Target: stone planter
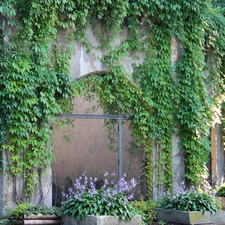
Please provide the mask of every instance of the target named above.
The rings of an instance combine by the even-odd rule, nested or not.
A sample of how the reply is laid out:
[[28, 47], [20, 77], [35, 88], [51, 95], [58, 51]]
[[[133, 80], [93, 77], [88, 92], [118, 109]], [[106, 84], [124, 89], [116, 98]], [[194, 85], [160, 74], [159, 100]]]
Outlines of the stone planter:
[[64, 216], [62, 219], [62, 225], [141, 225], [142, 221], [141, 216], [139, 215], [134, 216], [131, 220], [127, 221], [121, 221], [118, 216], [94, 216], [90, 215], [77, 222], [75, 218], [71, 216]]
[[35, 214], [28, 216], [24, 215], [23, 218], [22, 218], [18, 220], [13, 224], [17, 225], [21, 224], [32, 225], [49, 225], [49, 224], [53, 225], [57, 225], [61, 224], [61, 218], [55, 215], [50, 215]]
[[225, 197], [221, 197], [217, 196], [219, 197], [214, 197], [221, 202], [222, 208], [224, 211], [225, 207]]
[[225, 211], [219, 211], [214, 214], [209, 212], [201, 213], [203, 212], [197, 211], [188, 212], [186, 211], [178, 211], [166, 212], [166, 209], [156, 208], [156, 214], [157, 212], [156, 219], [158, 221], [162, 221], [179, 224], [193, 225], [195, 224], [220, 223], [224, 223], [225, 219]]

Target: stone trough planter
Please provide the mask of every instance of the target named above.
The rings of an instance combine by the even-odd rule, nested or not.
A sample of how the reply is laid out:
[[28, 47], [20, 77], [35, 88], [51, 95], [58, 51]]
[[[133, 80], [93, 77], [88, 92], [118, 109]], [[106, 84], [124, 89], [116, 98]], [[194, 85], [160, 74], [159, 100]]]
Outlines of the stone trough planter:
[[134, 216], [131, 220], [127, 221], [121, 221], [118, 216], [94, 216], [90, 215], [77, 222], [75, 218], [71, 216], [64, 216], [62, 219], [62, 225], [141, 225], [142, 221], [141, 216], [139, 215]]
[[47, 215], [37, 214], [33, 215], [35, 214], [27, 216], [25, 214], [22, 218], [18, 220], [13, 224], [17, 225], [21, 224], [32, 225], [57, 225], [61, 224], [61, 218], [55, 215]]
[[209, 212], [201, 213], [203, 212], [197, 211], [190, 212], [184, 211], [178, 211], [166, 212], [166, 209], [156, 208], [156, 214], [157, 212], [156, 219], [158, 221], [162, 221], [179, 224], [193, 225], [196, 224], [203, 224], [212, 223], [210, 224], [224, 223], [225, 221], [225, 211], [219, 211], [214, 214]]

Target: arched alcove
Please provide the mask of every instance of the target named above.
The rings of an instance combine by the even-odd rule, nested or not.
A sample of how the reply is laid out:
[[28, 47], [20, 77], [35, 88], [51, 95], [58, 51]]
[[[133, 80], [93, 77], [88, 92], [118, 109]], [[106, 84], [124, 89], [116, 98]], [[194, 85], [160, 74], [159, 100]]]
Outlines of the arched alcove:
[[[116, 173], [116, 178], [119, 178], [118, 169], [118, 151], [113, 151], [109, 149], [110, 141], [108, 138], [108, 132], [104, 126], [104, 120], [96, 118], [88, 119], [73, 119], [73, 125], [69, 124], [65, 125], [65, 127], [59, 130], [53, 129], [52, 144], [53, 142], [53, 150], [56, 160], [53, 162], [52, 167], [53, 181], [54, 185], [58, 185], [64, 191], [68, 183], [65, 183], [65, 178], [70, 177], [74, 183], [75, 178], [82, 174], [85, 170], [89, 176], [96, 177], [99, 179], [103, 178], [105, 172]], [[135, 178], [139, 180], [143, 155], [143, 151], [136, 151], [134, 147], [134, 140], [132, 136], [132, 133], [129, 129], [129, 121], [124, 121], [123, 125], [122, 152], [123, 157], [122, 171], [127, 174], [127, 179]], [[90, 109], [98, 104], [98, 98], [95, 98], [91, 101], [89, 101], [82, 96], [81, 96], [74, 99], [74, 109], [72, 113], [77, 115], [80, 114], [85, 114], [87, 109]], [[79, 78], [78, 80], [84, 79], [91, 76], [105, 76], [103, 75], [110, 72], [104, 71], [94, 71], [94, 72], [86, 74]], [[113, 145], [116, 150], [118, 146], [118, 123], [115, 123], [114, 129], [114, 136], [116, 143]], [[99, 106], [97, 111], [88, 111], [92, 114], [103, 115], [103, 111]], [[70, 140], [69, 142], [65, 140], [65, 135], [68, 135]], [[56, 196], [53, 192], [53, 197]], [[137, 191], [137, 197], [138, 195], [138, 189]]]

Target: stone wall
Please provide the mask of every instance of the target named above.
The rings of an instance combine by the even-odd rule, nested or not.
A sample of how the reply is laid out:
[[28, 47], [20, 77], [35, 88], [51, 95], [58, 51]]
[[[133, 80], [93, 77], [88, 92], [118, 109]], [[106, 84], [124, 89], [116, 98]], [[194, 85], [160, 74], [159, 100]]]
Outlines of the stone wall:
[[[107, 69], [98, 58], [101, 57], [106, 53], [99, 50], [93, 50], [93, 52], [87, 52], [84, 46], [83, 47], [79, 41], [74, 43], [75, 48], [76, 50], [72, 56], [70, 64], [70, 70], [72, 79], [78, 79], [83, 77], [89, 74], [102, 71], [107, 71]], [[173, 187], [175, 191], [178, 190], [184, 180], [184, 157], [182, 152], [179, 146], [179, 136], [173, 133], [172, 137], [172, 144], [173, 152], [172, 156], [173, 168]], [[221, 131], [217, 126], [216, 133], [212, 133], [212, 139], [216, 137], [216, 144], [214, 148], [216, 153], [216, 159], [209, 163], [213, 164], [212, 168], [215, 167], [216, 169], [212, 171], [209, 171], [215, 181], [216, 178], [216, 185], [220, 185], [222, 183], [224, 175], [224, 156], [222, 143], [221, 136]], [[131, 76], [133, 71], [132, 64], [134, 63], [138, 64], [143, 62], [146, 56], [144, 53], [138, 53], [136, 54], [131, 54], [126, 57], [120, 60], [120, 62], [123, 66], [126, 72]], [[171, 65], [174, 66], [178, 60], [179, 56], [179, 52], [178, 50], [180, 47], [175, 38], [172, 38], [172, 43], [171, 48], [172, 52], [171, 57]], [[100, 43], [94, 34], [91, 28], [89, 27], [86, 34], [89, 41], [95, 46], [99, 45]], [[87, 144], [90, 139], [88, 138], [87, 142], [83, 141], [78, 142], [74, 143], [74, 148], [77, 148], [77, 154], [79, 154], [79, 159], [83, 155], [85, 151], [85, 147], [77, 147], [83, 143]], [[124, 25], [123, 30], [117, 40], [112, 44], [119, 45], [127, 36], [127, 29]], [[153, 195], [156, 198], [160, 197], [164, 189], [163, 185], [159, 186], [155, 185], [153, 189]], [[59, 144], [59, 143], [52, 141], [55, 143], [54, 150], [57, 155], [57, 158], [60, 158], [59, 148], [62, 148], [63, 143]], [[88, 162], [86, 157], [85, 164], [79, 166], [80, 169], [87, 165], [87, 162], [94, 169], [91, 171], [96, 171], [95, 167], [90, 163], [93, 162], [93, 158]], [[74, 129], [82, 130], [85, 137], [85, 130], [87, 125], [79, 125]], [[56, 178], [58, 173], [56, 167], [59, 162], [59, 161], [53, 164], [54, 175]], [[98, 139], [102, 138], [105, 134], [104, 130], [100, 131], [98, 128]], [[138, 161], [139, 166], [135, 167], [138, 171], [140, 167], [142, 159], [138, 158], [137, 163]], [[157, 171], [155, 171], [155, 175], [154, 180], [157, 181]], [[176, 81], [176, 74], [172, 74], [174, 81]], [[157, 149], [155, 148], [154, 156], [157, 157]], [[104, 164], [101, 159], [102, 168], [105, 168]], [[137, 175], [137, 171], [133, 174], [132, 172], [130, 175]], [[99, 152], [103, 152], [103, 149], [99, 149]], [[78, 173], [79, 169], [76, 169], [76, 174]], [[94, 123], [89, 121], [88, 121], [85, 123]], [[94, 164], [98, 165], [97, 160]], [[60, 139], [58, 136], [57, 138], [58, 142]], [[108, 164], [106, 161], [105, 163], [107, 166]], [[144, 30], [144, 27], [140, 28]], [[81, 100], [80, 104], [83, 104]], [[104, 139], [108, 139], [105, 136]], [[79, 136], [80, 134], [75, 133]], [[147, 187], [143, 188], [146, 190]], [[95, 152], [94, 154], [99, 154]]]
[[[64, 130], [54, 133], [53, 140], [54, 149], [53, 150], [56, 155], [56, 160], [53, 164], [53, 181], [58, 182], [62, 187], [64, 184], [64, 180], [68, 175], [72, 179], [88, 168], [90, 175], [102, 175], [104, 171], [97, 168], [104, 168], [105, 171], [108, 167], [112, 171], [118, 168], [117, 162], [118, 158], [117, 153], [110, 152], [107, 148], [107, 136], [106, 131], [102, 128], [103, 124], [99, 121], [94, 121], [90, 121], [76, 122], [75, 129], [69, 130], [75, 134], [72, 138], [72, 145], [66, 144], [62, 140]], [[75, 49], [72, 55], [70, 62], [70, 74], [73, 79], [79, 79], [88, 74], [96, 72], [107, 71], [107, 69], [98, 58], [106, 54], [105, 52], [98, 50], [93, 50], [93, 52], [87, 52], [85, 47], [78, 41], [73, 44]], [[223, 146], [221, 136], [221, 126], [216, 124], [215, 131], [212, 135], [214, 153], [212, 159], [212, 176], [216, 185], [220, 185], [223, 181], [224, 173], [224, 157]], [[173, 159], [173, 186], [176, 191], [184, 179], [184, 158], [179, 146], [179, 137], [174, 134], [172, 135]], [[8, 208], [13, 207], [12, 188], [12, 182], [7, 175], [7, 161], [4, 157], [5, 170], [0, 173], [0, 215], [5, 214]], [[143, 158], [143, 153], [135, 153], [124, 150], [124, 172], [128, 172], [130, 177], [136, 177], [138, 178]], [[144, 53], [132, 53], [120, 61], [128, 74], [132, 75], [133, 70], [132, 63], [138, 64], [143, 62], [146, 56]], [[51, 191], [52, 173], [49, 168], [44, 175], [42, 185], [44, 192], [46, 206], [51, 205], [52, 195]], [[171, 64], [174, 66], [179, 56], [178, 45], [175, 38], [172, 38], [172, 45]], [[88, 26], [86, 34], [90, 42], [94, 45], [98, 45], [100, 42], [95, 36], [91, 28]], [[123, 30], [118, 38], [114, 43], [116, 45], [120, 44], [127, 36], [127, 29], [124, 25]], [[125, 125], [124, 132], [124, 149], [130, 141], [131, 134]], [[154, 190], [154, 195], [157, 199], [161, 191], [155, 185]], [[83, 100], [77, 99], [81, 112], [84, 104]], [[39, 191], [37, 186], [36, 194], [34, 197], [34, 205], [38, 198]], [[63, 34], [59, 42], [63, 45], [65, 44]], [[176, 74], [173, 74], [173, 78], [176, 82]], [[20, 185], [19, 179], [16, 185]], [[145, 29], [143, 27], [139, 29]]]
[[[15, 207], [19, 201], [18, 195], [19, 196], [21, 196], [21, 191], [22, 193], [24, 183], [22, 177], [17, 177], [16, 179], [12, 179], [11, 175], [9, 174], [8, 167], [7, 154], [6, 156], [5, 151], [3, 151], [3, 171], [0, 172], [0, 216], [5, 215], [7, 214], [9, 210], [15, 208]], [[48, 207], [52, 206], [52, 177], [51, 168], [47, 168], [42, 174], [41, 179], [41, 184], [36, 186], [35, 192], [34, 192], [32, 197], [30, 198], [30, 202], [34, 205], [38, 205], [36, 204], [42, 205]]]
[[[105, 147], [101, 147], [100, 141], [107, 142], [107, 136], [104, 129], [98, 127], [97, 123], [101, 123], [100, 121], [96, 122], [88, 120], [84, 122], [76, 121], [75, 129], [74, 130], [73, 147], [61, 141], [63, 136], [58, 133], [56, 137], [53, 136], [54, 151], [56, 155], [56, 161], [53, 165], [53, 176], [56, 182], [63, 186], [63, 180], [69, 173], [71, 177], [78, 175], [86, 168], [90, 171], [89, 167], [92, 167], [91, 171], [95, 171], [95, 174], [98, 174], [97, 169], [96, 169], [100, 164], [102, 168], [107, 168], [109, 155], [104, 156], [101, 154], [105, 151], [109, 151]], [[107, 71], [107, 69], [98, 58], [101, 57], [106, 53], [99, 50], [93, 50], [93, 52], [87, 52], [84, 46], [78, 41], [74, 43], [75, 49], [70, 62], [70, 71], [72, 79], [79, 79], [88, 75], [89, 74], [102, 71]], [[173, 180], [173, 186], [176, 191], [178, 189], [184, 179], [184, 162], [182, 153], [179, 147], [179, 137], [174, 134], [172, 135], [173, 153], [173, 171], [174, 175]], [[135, 54], [131, 54], [121, 60], [120, 62], [123, 66], [126, 72], [131, 76], [133, 72], [132, 63], [141, 64], [144, 60], [146, 56], [144, 53], [137, 53]], [[172, 38], [172, 43], [171, 47], [172, 51], [171, 58], [171, 63], [173, 67], [177, 61], [179, 56], [178, 51], [178, 44], [175, 38]], [[90, 26], [87, 30], [86, 36], [92, 45], [96, 46], [101, 44], [95, 36]], [[133, 161], [130, 168], [134, 167], [136, 171], [128, 174], [131, 176], [138, 177], [142, 161], [141, 156], [137, 156], [137, 162], [138, 166], [134, 166]], [[112, 44], [119, 45], [127, 36], [127, 27], [123, 26], [123, 30], [117, 40]], [[159, 186], [161, 187], [154, 185], [153, 195], [157, 199], [164, 189], [163, 185]], [[95, 135], [96, 136], [95, 140], [99, 140], [99, 149], [98, 151], [93, 149], [98, 148], [94, 142], [92, 150], [88, 150], [91, 143], [90, 135]], [[78, 111], [81, 109], [80, 113], [83, 113], [83, 105], [86, 104], [79, 98], [77, 107]], [[99, 155], [95, 160], [94, 154], [98, 154], [99, 151], [103, 158], [106, 157], [105, 163], [103, 159], [98, 162]], [[88, 133], [89, 128], [87, 124], [91, 124], [92, 127], [96, 127], [92, 133], [93, 134]], [[59, 172], [60, 168], [63, 168], [65, 164], [70, 166], [63, 170], [68, 172]], [[155, 171], [155, 184], [157, 179], [157, 171]], [[128, 156], [124, 156], [124, 160], [128, 161], [127, 157], [132, 157], [127, 155]], [[127, 145], [128, 139], [124, 140], [124, 145]], [[117, 158], [117, 156], [109, 156], [113, 161], [113, 158]], [[176, 80], [176, 74], [173, 74], [173, 79]], [[81, 160], [82, 156], [86, 155], [85, 159]], [[115, 165], [110, 167], [115, 170]], [[124, 166], [124, 171], [127, 171], [126, 166]], [[61, 150], [66, 146], [67, 150]], [[157, 158], [157, 152], [153, 153]], [[100, 169], [99, 174], [104, 172]], [[75, 155], [72, 156], [72, 151]], [[71, 166], [72, 162], [75, 165]], [[144, 27], [140, 28], [144, 30]], [[84, 140], [86, 137], [88, 140]], [[68, 156], [64, 155], [68, 153]]]

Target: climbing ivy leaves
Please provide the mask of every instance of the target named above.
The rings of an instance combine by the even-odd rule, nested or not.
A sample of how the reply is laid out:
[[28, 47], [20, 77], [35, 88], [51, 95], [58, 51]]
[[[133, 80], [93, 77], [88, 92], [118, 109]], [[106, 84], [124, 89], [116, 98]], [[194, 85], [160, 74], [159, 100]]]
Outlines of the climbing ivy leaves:
[[[148, 180], [149, 192], [152, 192], [152, 185], [154, 169], [161, 168], [157, 182], [157, 186], [164, 186], [168, 191], [172, 186], [172, 133], [177, 132], [181, 138], [180, 147], [185, 156], [186, 172], [186, 178], [190, 184], [198, 185], [204, 180], [205, 170], [203, 166], [206, 162], [210, 150], [206, 132], [210, 129], [210, 108], [214, 98], [224, 93], [224, 48], [225, 44], [224, 35], [224, 9], [218, 6], [212, 5], [210, 1], [194, 0], [190, 1], [182, 0], [174, 2], [162, 0], [143, 1], [139, 0], [100, 0], [96, 1], [92, 0], [35, 0], [31, 2], [24, 0], [5, 0], [0, 2], [0, 103], [0, 139], [1, 149], [7, 152], [11, 175], [16, 178], [24, 170], [24, 191], [23, 196], [14, 200], [19, 201], [31, 195], [34, 188], [40, 178], [40, 170], [46, 167], [54, 157], [51, 151], [50, 143], [51, 131], [50, 122], [55, 121], [55, 115], [72, 109], [72, 99], [77, 92], [83, 93], [86, 91], [97, 94], [104, 112], [116, 114], [132, 115], [133, 119], [130, 126], [139, 145], [145, 149], [148, 162], [146, 171]], [[72, 43], [77, 40], [83, 44], [87, 50], [100, 59], [108, 71], [100, 76], [93, 76], [82, 81], [72, 83], [69, 74], [69, 63], [71, 56]], [[121, 61], [130, 53], [134, 54], [142, 52], [146, 56], [144, 61], [133, 67], [133, 75], [128, 77]], [[171, 53], [172, 37], [176, 39], [179, 46], [179, 60], [171, 66]], [[88, 26], [92, 28], [99, 41], [99, 46], [93, 46], [87, 38], [85, 33]], [[209, 71], [213, 71], [214, 77], [210, 73], [207, 78], [204, 73], [206, 66], [205, 47], [211, 54], [212, 63]], [[117, 45], [115, 40], [123, 29], [124, 25], [127, 29], [127, 38]], [[208, 96], [206, 82], [208, 78], [212, 79], [216, 85], [211, 85], [213, 96]], [[93, 53], [97, 50], [105, 53], [103, 57]], [[158, 154], [153, 161], [153, 150]], [[220, 79], [217, 87], [215, 77]]]
[[180, 59], [177, 65], [178, 93], [178, 105], [176, 117], [180, 126], [179, 132], [181, 140], [180, 142], [184, 153], [184, 157], [186, 168], [185, 174], [189, 183], [197, 186], [201, 184], [207, 175], [207, 170], [203, 165], [207, 162], [210, 149], [210, 144], [208, 140], [208, 135], [211, 116], [210, 115], [210, 109], [209, 100], [207, 94], [207, 87], [205, 83], [205, 76], [204, 72], [205, 64], [205, 56], [202, 48], [204, 36], [203, 30], [204, 26], [202, 19], [207, 12], [207, 8], [205, 4], [199, 4], [197, 9], [198, 9], [199, 14], [195, 15], [190, 12], [194, 9], [190, 7], [189, 15], [185, 13], [184, 21], [190, 25], [185, 28], [183, 35], [179, 35], [183, 38], [180, 40], [184, 45], [181, 52]]
[[154, 159], [156, 165], [162, 168], [156, 181], [155, 185], [165, 185], [166, 189], [170, 190], [171, 186], [172, 176], [172, 129], [173, 101], [173, 86], [171, 62], [170, 60], [171, 54], [171, 38], [170, 31], [165, 29], [161, 30], [157, 25], [153, 25], [152, 33], [149, 34], [151, 38], [150, 43], [151, 48], [143, 64], [135, 68], [135, 71], [133, 75], [135, 79], [140, 86], [141, 90], [150, 98], [153, 103], [152, 105], [152, 109], [149, 113], [149, 117], [151, 118], [150, 126], [152, 130], [150, 134], [151, 138], [155, 140], [154, 148], [158, 157]]
[[[15, 8], [18, 16], [15, 21], [16, 27], [11, 28], [15, 35], [9, 35], [9, 41], [5, 42], [5, 35], [2, 36], [2, 50], [4, 53], [1, 57], [1, 74], [0, 85], [1, 89], [0, 93], [1, 101], [1, 140], [4, 141], [0, 147], [6, 152], [9, 166], [9, 171], [13, 177], [19, 177], [23, 172], [24, 185], [22, 195], [13, 194], [15, 203], [26, 200], [32, 195], [35, 185], [39, 183], [41, 176], [40, 171], [50, 165], [51, 162], [54, 157], [51, 148], [51, 126], [50, 122], [54, 121], [57, 114], [62, 113], [62, 109], [60, 104], [62, 99], [69, 99], [72, 93], [72, 85], [68, 73], [68, 63], [59, 65], [60, 59], [49, 57], [50, 53], [53, 49], [57, 49], [58, 45], [52, 46], [50, 40], [55, 37], [56, 31], [54, 27], [55, 10], [52, 4], [45, 4], [45, 8], [39, 1], [34, 1], [30, 4], [22, 4], [18, 3]], [[14, 191], [17, 184], [13, 181]]]

